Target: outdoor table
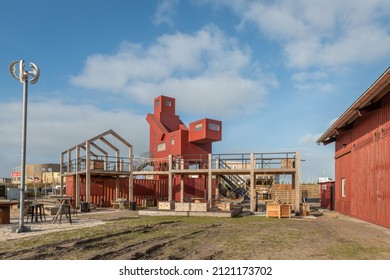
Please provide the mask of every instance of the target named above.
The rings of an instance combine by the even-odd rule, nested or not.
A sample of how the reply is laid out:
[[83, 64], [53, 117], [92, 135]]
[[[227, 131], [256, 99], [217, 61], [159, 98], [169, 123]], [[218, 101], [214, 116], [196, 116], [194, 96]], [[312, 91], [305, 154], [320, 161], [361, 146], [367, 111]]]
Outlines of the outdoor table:
[[117, 199], [116, 202], [119, 203], [118, 209], [119, 208], [120, 210], [124, 210], [125, 209], [125, 205], [126, 199], [124, 198], [119, 198], [121, 199]]
[[52, 198], [58, 199], [56, 200], [60, 203], [58, 204], [70, 204], [70, 203], [73, 199], [73, 197], [71, 196], [59, 196], [53, 195], [55, 196], [49, 196]]
[[10, 207], [14, 205], [18, 204], [18, 202], [0, 202], [0, 224], [10, 224]]
[[59, 208], [57, 212], [57, 213], [53, 219], [52, 224], [56, 222], [59, 216], [59, 219], [60, 217], [59, 223], [60, 225], [62, 220], [62, 216], [64, 213], [67, 219], [68, 219], [70, 224], [72, 224], [71, 213], [71, 202], [73, 199], [73, 197], [71, 196], [51, 196], [52, 198], [56, 198], [60, 204]]

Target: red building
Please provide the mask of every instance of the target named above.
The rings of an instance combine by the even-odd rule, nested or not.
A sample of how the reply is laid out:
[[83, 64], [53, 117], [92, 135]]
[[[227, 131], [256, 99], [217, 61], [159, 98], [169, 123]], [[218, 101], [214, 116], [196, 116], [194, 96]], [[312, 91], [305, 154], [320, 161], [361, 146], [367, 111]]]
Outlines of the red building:
[[326, 182], [320, 183], [320, 195], [321, 207], [325, 209], [331, 210], [335, 210], [335, 205], [334, 197], [335, 199], [334, 192], [335, 182], [333, 181], [328, 181], [330, 182]]
[[[212, 142], [219, 141], [222, 139], [222, 122], [220, 121], [206, 118], [189, 123], [189, 129], [180, 119], [175, 110], [175, 98], [164, 96], [160, 96], [154, 99], [154, 114], [148, 113], [146, 119], [150, 126], [150, 150], [151, 158], [156, 159], [154, 165], [154, 171], [163, 170], [167, 170], [168, 162], [158, 160], [173, 155], [183, 160], [185, 166], [182, 168], [190, 168], [189, 164], [202, 169], [202, 163], [207, 163], [208, 154], [212, 154]], [[185, 182], [185, 197], [205, 197], [206, 179], [201, 176], [197, 178], [190, 178], [186, 175]], [[175, 178], [173, 194], [175, 200], [180, 200], [180, 180], [183, 178]], [[155, 176], [161, 179], [163, 176]]]
[[316, 142], [326, 144], [335, 142], [335, 211], [360, 219], [390, 228], [390, 68], [388, 68], [332, 125]]
[[220, 141], [222, 137], [222, 125], [221, 121], [214, 120], [206, 118], [190, 123], [188, 128], [175, 113], [175, 99], [167, 96], [160, 96], [154, 99], [154, 114], [147, 114], [146, 119], [150, 126], [150, 151], [152, 158], [162, 158], [170, 155], [180, 155], [185, 158], [191, 155], [206, 155], [212, 152], [212, 142]]

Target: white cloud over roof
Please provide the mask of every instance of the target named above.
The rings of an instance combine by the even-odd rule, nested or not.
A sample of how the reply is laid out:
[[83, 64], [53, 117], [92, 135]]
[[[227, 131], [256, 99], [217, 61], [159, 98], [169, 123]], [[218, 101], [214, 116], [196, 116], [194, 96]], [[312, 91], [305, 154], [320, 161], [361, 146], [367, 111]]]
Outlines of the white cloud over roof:
[[251, 51], [245, 46], [241, 45], [233, 38], [226, 36], [220, 29], [213, 25], [209, 25], [192, 34], [176, 33], [159, 36], [153, 45], [147, 46], [124, 41], [117, 52], [111, 55], [103, 54], [94, 54], [87, 58], [84, 69], [80, 75], [72, 77], [71, 84], [86, 88], [116, 93], [145, 104], [150, 104], [150, 100], [163, 93], [173, 97], [185, 96], [185, 101], [180, 104], [182, 111], [203, 113], [209, 112], [216, 116], [228, 115], [237, 111], [246, 112], [254, 105], [259, 106], [265, 93], [265, 89], [259, 76], [255, 74], [251, 77], [241, 73], [248, 70], [253, 73], [261, 73], [257, 66], [251, 63]]
[[387, 19], [390, 15], [390, 2], [385, 0], [363, 1], [348, 0], [344, 1], [332, 0], [325, 1], [319, 0], [310, 1], [300, 0], [291, 1], [287, 0], [267, 1], [247, 1], [232, 2], [220, 1], [220, 4], [230, 6], [241, 19], [240, 27], [247, 25], [254, 25], [262, 32], [272, 39], [282, 43], [287, 65], [291, 67], [306, 68], [314, 66], [319, 67], [334, 67], [353, 63], [377, 61], [390, 54], [390, 34]]

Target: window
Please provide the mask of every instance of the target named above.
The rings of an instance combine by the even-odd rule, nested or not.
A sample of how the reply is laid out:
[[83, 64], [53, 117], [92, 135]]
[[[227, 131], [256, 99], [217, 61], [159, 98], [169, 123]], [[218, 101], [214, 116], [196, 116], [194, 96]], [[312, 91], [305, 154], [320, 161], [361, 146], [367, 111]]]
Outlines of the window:
[[195, 131], [198, 131], [202, 129], [203, 125], [202, 123], [197, 123], [199, 124], [195, 124]]
[[170, 141], [172, 146], [175, 144], [175, 139], [173, 138], [172, 137]]
[[345, 188], [346, 184], [346, 180], [347, 179], [343, 178], [341, 180], [341, 195], [342, 197], [346, 197], [346, 190]]
[[172, 104], [171, 100], [166, 100], [165, 103], [166, 106], [171, 107], [172, 105]]
[[167, 150], [166, 149], [166, 143], [164, 142], [157, 145], [157, 150], [158, 152], [163, 151]]
[[208, 124], [208, 128], [209, 130], [218, 131], [220, 130], [220, 125], [215, 123], [209, 122]]
[[160, 105], [160, 100], [158, 100], [160, 99], [156, 100], [155, 105], [157, 107], [161, 106]]

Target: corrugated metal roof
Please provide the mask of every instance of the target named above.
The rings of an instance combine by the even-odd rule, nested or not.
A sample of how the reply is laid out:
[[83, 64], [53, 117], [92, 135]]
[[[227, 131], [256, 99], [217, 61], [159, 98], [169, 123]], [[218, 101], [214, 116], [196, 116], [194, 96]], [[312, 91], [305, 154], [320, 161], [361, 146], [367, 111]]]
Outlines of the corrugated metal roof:
[[390, 66], [352, 105], [333, 123], [317, 141], [317, 143], [324, 143], [325, 145], [334, 141], [341, 128], [347, 127], [352, 124], [355, 120], [361, 116], [361, 110], [366, 107], [375, 103], [389, 91], [384, 89], [389, 89], [390, 83]]

